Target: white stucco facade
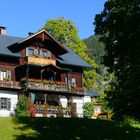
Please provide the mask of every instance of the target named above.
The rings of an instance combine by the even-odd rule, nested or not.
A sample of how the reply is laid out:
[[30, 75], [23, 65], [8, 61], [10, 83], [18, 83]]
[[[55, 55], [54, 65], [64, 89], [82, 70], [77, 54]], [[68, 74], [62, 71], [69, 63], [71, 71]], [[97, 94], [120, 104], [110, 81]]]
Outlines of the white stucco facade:
[[62, 107], [66, 108], [68, 104], [68, 101], [66, 97], [64, 96], [63, 95], [60, 99], [60, 101], [62, 105]]
[[84, 103], [83, 98], [85, 97], [73, 97], [73, 103], [76, 103], [76, 109], [77, 117], [81, 117], [79, 118], [83, 117], [83, 109]]
[[9, 116], [14, 115], [14, 110], [16, 107], [16, 106], [18, 99], [18, 92], [14, 91], [2, 90], [0, 90], [0, 98], [6, 98], [10, 99], [10, 103], [11, 101], [10, 105], [10, 109], [9, 110], [5, 109], [0, 109], [0, 116]]
[[91, 96], [84, 96], [84, 100], [83, 98], [84, 102], [84, 104], [88, 102], [91, 102]]
[[[76, 111], [77, 117], [83, 118], [81, 117], [83, 117], [83, 113], [84, 111], [83, 107], [86, 102], [91, 102], [91, 97], [90, 96], [86, 96], [82, 97], [74, 96], [72, 102], [76, 104]], [[65, 107], [63, 108], [67, 107], [68, 103], [68, 101], [66, 97], [64, 96], [62, 96], [60, 100], [61, 101], [62, 107]]]

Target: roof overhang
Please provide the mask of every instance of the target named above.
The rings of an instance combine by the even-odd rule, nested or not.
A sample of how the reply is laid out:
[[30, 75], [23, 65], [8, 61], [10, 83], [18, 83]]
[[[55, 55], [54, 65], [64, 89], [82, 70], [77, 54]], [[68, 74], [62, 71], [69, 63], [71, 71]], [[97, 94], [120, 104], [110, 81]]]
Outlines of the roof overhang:
[[25, 48], [29, 46], [29, 44], [33, 44], [34, 42], [39, 41], [41, 43], [43, 44], [41, 45], [47, 46], [48, 49], [54, 53], [58, 52], [57, 53], [57, 55], [62, 55], [68, 52], [66, 48], [62, 46], [59, 42], [44, 29], [43, 29], [38, 32], [31, 35], [15, 44], [9, 47], [11, 49], [17, 50], [17, 52], [20, 51]]
[[32, 68], [30, 67], [36, 68], [40, 70], [44, 70], [50, 68], [48, 69], [53, 69], [55, 71], [64, 72], [73, 71], [71, 69], [63, 68], [61, 68], [52, 64], [45, 65], [41, 65], [35, 64], [25, 63], [27, 64], [20, 65], [15, 67], [16, 71], [17, 70], [25, 69], [29, 67]]

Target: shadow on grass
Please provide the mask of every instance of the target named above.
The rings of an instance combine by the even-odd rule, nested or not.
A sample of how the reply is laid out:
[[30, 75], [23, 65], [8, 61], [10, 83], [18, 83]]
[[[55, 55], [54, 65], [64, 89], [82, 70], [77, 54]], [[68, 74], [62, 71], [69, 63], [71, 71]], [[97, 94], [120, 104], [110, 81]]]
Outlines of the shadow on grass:
[[14, 123], [23, 124], [22, 127], [16, 128], [14, 129], [19, 129], [23, 132], [30, 129], [35, 131], [33, 133], [23, 134], [15, 136], [17, 140], [140, 140], [140, 129], [131, 127], [132, 126], [125, 125], [121, 125], [118, 123], [113, 121], [99, 120], [82, 119], [70, 118], [29, 118], [23, 117], [25, 118], [15, 118], [13, 119]]

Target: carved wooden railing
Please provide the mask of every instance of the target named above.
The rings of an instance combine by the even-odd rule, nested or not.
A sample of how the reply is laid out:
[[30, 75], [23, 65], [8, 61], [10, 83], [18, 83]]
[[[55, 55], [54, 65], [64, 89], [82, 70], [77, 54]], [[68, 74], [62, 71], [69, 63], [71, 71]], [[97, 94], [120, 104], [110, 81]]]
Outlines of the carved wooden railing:
[[21, 85], [20, 82], [14, 81], [10, 81], [0, 80], [0, 87], [7, 88], [20, 89], [21, 89]]
[[68, 90], [67, 85], [63, 82], [50, 81], [42, 80], [43, 81], [39, 80], [36, 80], [28, 79], [28, 88], [33, 89], [45, 90], [56, 91], [67, 91]]
[[79, 93], [84, 93], [84, 88], [80, 87], [74, 87], [73, 89], [73, 86], [69, 85], [68, 84], [64, 82], [52, 81], [45, 80], [33, 79], [28, 79], [28, 80], [27, 82], [25, 79], [21, 81], [25, 81], [23, 83], [29, 82], [27, 83], [29, 84], [26, 84], [29, 89], [39, 90], [43, 90], [56, 91], [67, 92], [76, 93], [74, 94]]
[[35, 64], [48, 65], [49, 64], [56, 65], [56, 60], [52, 59], [42, 58], [37, 58], [32, 56], [28, 56], [26, 59], [27, 62], [30, 63]]

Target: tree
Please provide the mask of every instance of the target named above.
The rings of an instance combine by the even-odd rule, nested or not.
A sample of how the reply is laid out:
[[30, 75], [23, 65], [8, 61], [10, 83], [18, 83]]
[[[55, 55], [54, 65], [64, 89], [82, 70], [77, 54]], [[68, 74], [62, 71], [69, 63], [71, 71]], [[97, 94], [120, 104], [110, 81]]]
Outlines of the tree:
[[15, 111], [15, 115], [18, 117], [28, 117], [30, 115], [29, 112], [29, 107], [30, 103], [28, 98], [24, 95], [20, 95], [19, 98]]
[[105, 49], [105, 45], [104, 43], [100, 41], [101, 35], [93, 35], [95, 36], [91, 36], [88, 38], [83, 40], [86, 44], [88, 47], [87, 53], [88, 53], [91, 58], [95, 59], [95, 60], [98, 64], [99, 66], [97, 70], [97, 71], [99, 75], [96, 81], [98, 84], [98, 92], [100, 93], [98, 97], [97, 98], [97, 102], [101, 103], [102, 105], [102, 112], [106, 112], [110, 113], [111, 111], [108, 105], [108, 101], [106, 99], [106, 91], [108, 90], [109, 86], [109, 85], [113, 79], [114, 76], [113, 73], [109, 73], [107, 70], [109, 69], [107, 67], [103, 65], [103, 57], [104, 57], [106, 53]]
[[98, 76], [97, 72], [96, 72], [95, 68], [97, 68], [98, 66], [93, 59], [92, 59], [87, 55], [86, 50], [87, 52], [87, 47], [83, 41], [79, 38], [78, 31], [75, 26], [73, 22], [69, 20], [66, 20], [62, 17], [61, 17], [57, 19], [52, 19], [47, 21], [44, 27], [46, 30], [60, 42], [64, 45], [62, 46], [66, 46], [70, 48], [76, 53], [84, 59], [92, 66], [94, 67], [94, 69], [90, 70], [85, 70], [84, 73], [84, 84], [87, 89], [97, 89], [98, 87], [98, 85], [96, 83], [96, 79]]
[[93, 115], [94, 111], [94, 107], [93, 102], [87, 102], [86, 104], [85, 102], [84, 109], [84, 117], [87, 118], [91, 118]]
[[140, 20], [140, 5], [139, 0], [132, 0], [134, 1], [126, 0], [109, 0], [105, 3], [104, 8], [104, 9], [100, 14], [96, 15], [95, 20], [95, 26], [96, 26], [95, 30], [96, 34], [99, 34], [103, 36], [101, 39], [105, 44], [105, 48], [107, 52], [104, 58], [104, 63], [110, 68], [109, 70], [110, 72], [114, 72], [116, 79], [116, 80], [111, 83], [111, 87], [109, 91], [107, 92], [108, 96], [109, 106], [113, 109], [114, 117], [116, 118], [120, 118], [127, 115], [128, 116], [133, 116], [139, 119], [140, 115], [139, 107], [140, 105], [140, 93], [139, 95], [140, 87], [140, 61], [139, 57], [140, 53], [140, 24], [139, 26]]
[[99, 35], [93, 35], [89, 37], [88, 38], [83, 40], [84, 41], [88, 48], [87, 52], [88, 54], [91, 58], [95, 59], [96, 63], [101, 64], [103, 64], [103, 57], [105, 54], [105, 46], [103, 42], [99, 41], [99, 40], [101, 36]]

